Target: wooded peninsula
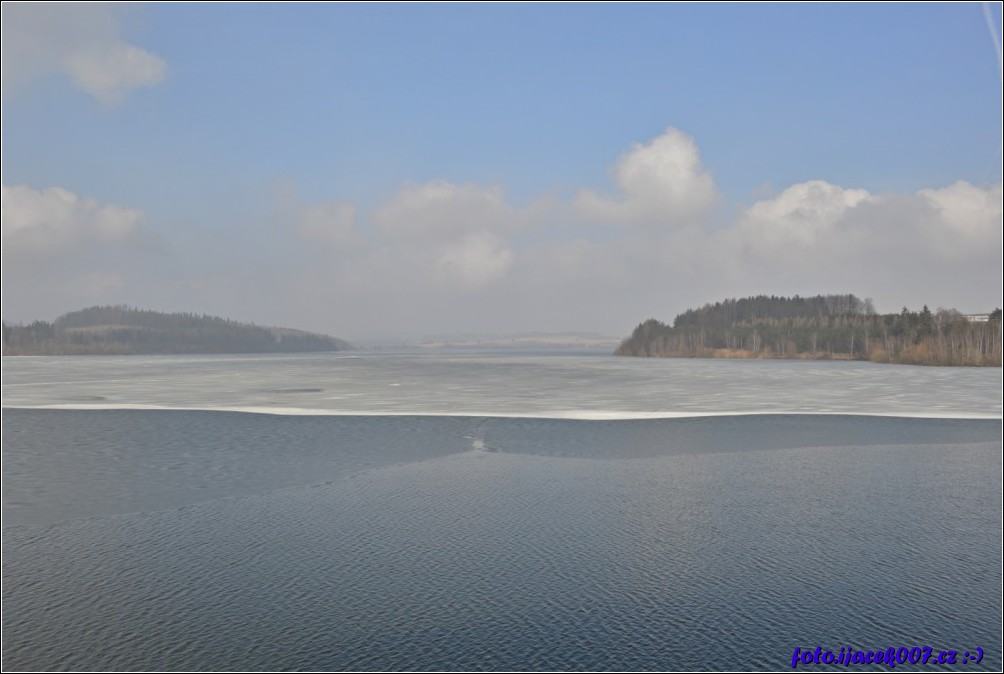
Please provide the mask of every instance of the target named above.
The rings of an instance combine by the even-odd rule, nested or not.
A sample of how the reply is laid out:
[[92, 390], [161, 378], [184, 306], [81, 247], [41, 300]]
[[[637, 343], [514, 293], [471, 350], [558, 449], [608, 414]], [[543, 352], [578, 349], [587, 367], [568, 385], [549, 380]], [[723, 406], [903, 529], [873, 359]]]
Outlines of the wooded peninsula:
[[642, 322], [616, 350], [617, 355], [659, 357], [779, 358], [802, 359], [864, 360], [883, 363], [960, 366], [1001, 366], [1001, 308], [987, 314], [966, 316], [953, 309], [911, 311], [904, 307], [900, 313], [877, 314], [871, 301], [848, 294], [807, 297], [760, 296], [725, 300], [678, 314], [671, 326], [654, 319]]
[[213, 316], [188, 313], [164, 313], [121, 306], [99, 306], [65, 314], [52, 322], [36, 321], [28, 325], [3, 326], [3, 355], [108, 355], [273, 353], [337, 351], [353, 348], [348, 342], [330, 336], [285, 328], [259, 326]]

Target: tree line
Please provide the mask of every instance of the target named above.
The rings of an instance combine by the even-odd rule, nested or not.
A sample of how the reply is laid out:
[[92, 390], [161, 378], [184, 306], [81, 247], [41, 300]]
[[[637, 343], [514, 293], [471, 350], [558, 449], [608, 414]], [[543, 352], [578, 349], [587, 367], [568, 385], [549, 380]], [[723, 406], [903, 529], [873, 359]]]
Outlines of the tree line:
[[813, 297], [782, 297], [762, 295], [740, 299], [729, 299], [678, 314], [671, 326], [652, 318], [641, 323], [616, 351], [617, 355], [667, 357], [721, 357], [868, 360], [876, 362], [933, 365], [1001, 365], [1001, 310], [996, 308], [987, 321], [971, 321], [955, 309], [939, 309], [933, 313], [926, 305], [919, 311], [911, 311], [905, 307], [899, 313], [877, 314], [870, 299], [861, 300], [853, 295], [821, 295]]
[[203, 314], [185, 313], [164, 313], [119, 305], [92, 307], [63, 315], [52, 322], [35, 321], [27, 325], [3, 325], [3, 355], [94, 355], [305, 352], [342, 350], [352, 348], [350, 344], [334, 337], [286, 328], [264, 327]]

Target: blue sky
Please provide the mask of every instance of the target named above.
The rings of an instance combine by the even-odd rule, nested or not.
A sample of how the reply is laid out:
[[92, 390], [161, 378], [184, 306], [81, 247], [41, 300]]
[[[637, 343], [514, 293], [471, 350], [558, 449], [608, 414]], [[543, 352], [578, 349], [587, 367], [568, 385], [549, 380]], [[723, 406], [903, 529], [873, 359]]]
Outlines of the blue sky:
[[159, 309], [205, 311], [262, 323], [281, 322], [356, 338], [456, 331], [587, 330], [623, 335], [648, 315], [668, 319], [691, 305], [754, 293], [854, 292], [874, 299], [880, 311], [927, 304], [977, 311], [1001, 302], [1001, 136], [1000, 3], [767, 5], [167, 4], [132, 6], [4, 5], [3, 179], [4, 191], [4, 319], [30, 320], [97, 303], [120, 302]]

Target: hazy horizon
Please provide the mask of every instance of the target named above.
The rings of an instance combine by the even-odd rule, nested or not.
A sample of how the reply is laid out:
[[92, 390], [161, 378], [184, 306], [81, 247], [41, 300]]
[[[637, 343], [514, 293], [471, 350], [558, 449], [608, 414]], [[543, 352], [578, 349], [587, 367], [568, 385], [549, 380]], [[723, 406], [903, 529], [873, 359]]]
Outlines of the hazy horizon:
[[646, 317], [669, 320], [686, 309], [734, 296], [848, 293], [873, 300], [879, 313], [923, 306], [986, 313], [1002, 303], [1001, 4], [897, 5], [242, 5], [54, 5], [34, 3], [3, 5], [3, 320], [24, 323], [95, 305], [118, 304], [169, 312], [185, 311], [321, 332], [354, 341], [457, 334], [584, 333], [624, 337]]

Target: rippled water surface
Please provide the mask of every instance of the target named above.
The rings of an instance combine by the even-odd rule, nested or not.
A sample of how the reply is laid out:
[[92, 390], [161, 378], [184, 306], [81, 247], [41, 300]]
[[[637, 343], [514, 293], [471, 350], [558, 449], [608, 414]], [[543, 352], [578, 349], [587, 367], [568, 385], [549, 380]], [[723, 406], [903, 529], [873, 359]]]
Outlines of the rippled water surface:
[[873, 366], [869, 364], [634, 360], [595, 356], [350, 356], [3, 359], [3, 664], [5, 669], [172, 670], [429, 670], [790, 669], [792, 650], [920, 646], [985, 653], [983, 661], [956, 669], [1001, 669], [1001, 371]]

